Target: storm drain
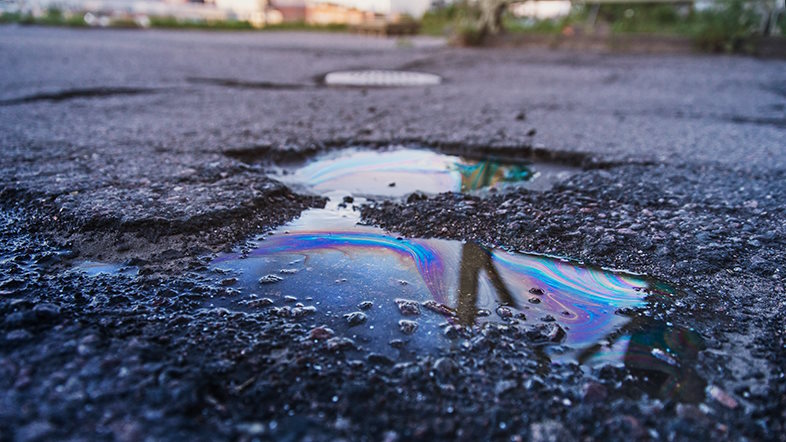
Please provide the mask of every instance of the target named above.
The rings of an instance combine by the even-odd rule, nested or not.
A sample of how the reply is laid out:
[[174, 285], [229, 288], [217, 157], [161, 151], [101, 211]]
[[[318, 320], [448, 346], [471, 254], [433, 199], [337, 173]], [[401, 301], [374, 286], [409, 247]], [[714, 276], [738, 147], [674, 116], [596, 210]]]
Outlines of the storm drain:
[[353, 71], [339, 71], [328, 73], [323, 80], [326, 85], [337, 86], [356, 86], [379, 87], [418, 86], [424, 86], [437, 85], [441, 83], [441, 77], [437, 75], [433, 74], [419, 72], [384, 70], [357, 70]]

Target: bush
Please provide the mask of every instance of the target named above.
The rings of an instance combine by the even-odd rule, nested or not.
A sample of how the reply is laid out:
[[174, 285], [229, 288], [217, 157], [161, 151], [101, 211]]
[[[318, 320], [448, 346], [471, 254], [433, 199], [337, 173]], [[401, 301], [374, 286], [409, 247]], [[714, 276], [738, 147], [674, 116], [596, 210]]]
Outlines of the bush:
[[555, 34], [562, 32], [565, 27], [570, 25], [575, 22], [576, 17], [572, 15], [565, 17], [553, 19], [543, 19], [539, 20], [524, 18], [517, 18], [510, 14], [503, 15], [503, 26], [506, 31], [517, 33]]
[[751, 38], [757, 33], [761, 17], [757, 12], [740, 0], [727, 0], [719, 7], [702, 13], [700, 23], [695, 36], [696, 45], [701, 49], [716, 52], [750, 52]]
[[21, 22], [22, 14], [17, 12], [7, 12], [3, 13], [0, 13], [0, 24], [9, 23], [17, 23]]
[[457, 28], [463, 27], [460, 23], [469, 13], [467, 4], [462, 3], [455, 3], [446, 7], [434, 10], [427, 11], [420, 20], [420, 33], [430, 35], [448, 35], [454, 32]]
[[150, 23], [151, 27], [168, 28], [182, 28], [205, 29], [228, 30], [243, 30], [254, 29], [252, 25], [246, 21], [215, 21], [193, 20], [181, 20], [171, 17], [150, 17]]
[[312, 25], [308, 24], [303, 21], [295, 22], [266, 25], [263, 29], [268, 30], [277, 30], [308, 31], [314, 31], [337, 32], [346, 31], [349, 25], [336, 23], [323, 25]]
[[486, 34], [480, 30], [477, 26], [471, 26], [467, 25], [462, 27], [459, 31], [455, 37], [456, 41], [459, 45], [466, 46], [480, 46], [485, 42]]

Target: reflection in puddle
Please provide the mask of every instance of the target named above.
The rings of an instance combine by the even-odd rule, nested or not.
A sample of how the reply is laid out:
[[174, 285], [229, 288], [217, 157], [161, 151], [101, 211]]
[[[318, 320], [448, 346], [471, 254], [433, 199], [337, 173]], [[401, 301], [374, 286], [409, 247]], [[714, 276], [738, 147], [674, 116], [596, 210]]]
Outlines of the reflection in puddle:
[[557, 180], [563, 179], [572, 173], [571, 168], [550, 164], [507, 163], [491, 160], [476, 160], [424, 150], [404, 148], [384, 151], [347, 149], [322, 155], [300, 167], [283, 171], [276, 178], [286, 183], [303, 186], [316, 193], [343, 191], [362, 196], [376, 196], [399, 197], [418, 191], [430, 193], [469, 191], [517, 183], [522, 186], [536, 190], [546, 190]]
[[638, 386], [654, 397], [675, 399], [684, 402], [698, 402], [703, 401], [706, 382], [694, 369], [700, 351], [705, 349], [704, 342], [700, 335], [693, 330], [656, 321], [637, 315], [633, 320], [621, 328], [606, 346], [598, 344], [585, 348], [577, 356], [577, 361], [585, 365], [596, 366], [611, 364], [623, 364], [632, 374], [640, 379]]
[[[463, 328], [489, 323], [517, 323], [524, 326], [544, 357], [552, 361], [576, 361], [591, 367], [618, 363], [651, 371], [676, 385], [660, 387], [676, 390], [681, 383], [673, 381], [685, 372], [683, 364], [694, 358], [702, 343], [699, 335], [678, 327], [644, 324], [645, 318], [627, 311], [647, 306], [655, 298], [662, 301], [674, 295], [675, 289], [646, 277], [587, 266], [543, 255], [511, 253], [496, 249], [489, 249], [475, 243], [435, 239], [405, 239], [390, 235], [378, 228], [356, 225], [357, 218], [351, 209], [330, 208], [306, 211], [301, 218], [256, 243], [256, 248], [244, 254], [226, 254], [214, 260], [214, 266], [237, 274], [237, 288], [242, 294], [232, 308], [249, 309], [248, 300], [266, 296], [278, 305], [299, 302], [316, 308], [311, 324], [323, 324], [352, 338], [367, 350], [400, 358], [412, 352], [429, 352], [462, 344]], [[364, 317], [352, 316], [352, 324], [344, 315], [361, 310]], [[274, 283], [259, 281], [270, 275], [276, 275]]]
[[472, 347], [477, 335], [474, 331], [502, 323], [521, 326], [542, 367], [551, 362], [577, 362], [585, 366], [624, 365], [657, 395], [693, 400], [702, 394], [704, 383], [691, 368], [703, 344], [700, 336], [693, 331], [658, 322], [638, 312], [656, 301], [666, 301], [675, 294], [675, 288], [651, 278], [579, 264], [568, 260], [535, 254], [511, 253], [470, 242], [396, 237], [379, 228], [359, 225], [360, 217], [354, 205], [364, 204], [363, 197], [399, 197], [418, 191], [429, 193], [469, 191], [512, 184], [542, 191], [573, 173], [570, 169], [552, 165], [478, 161], [416, 149], [377, 151], [348, 149], [323, 155], [297, 168], [279, 170], [276, 179], [329, 198], [326, 208], [306, 210], [298, 219], [256, 242], [252, 251], [219, 256], [212, 265], [222, 273], [231, 272], [234, 297], [211, 300], [210, 304], [251, 311], [272, 305], [280, 314], [303, 317], [316, 336], [333, 336], [322, 325], [336, 331], [336, 336], [348, 337], [364, 350], [406, 360], [417, 354]]
[[93, 261], [83, 261], [74, 267], [77, 270], [82, 272], [91, 277], [106, 274], [120, 274], [132, 276], [136, 275], [139, 270], [135, 267], [131, 267], [115, 264]]

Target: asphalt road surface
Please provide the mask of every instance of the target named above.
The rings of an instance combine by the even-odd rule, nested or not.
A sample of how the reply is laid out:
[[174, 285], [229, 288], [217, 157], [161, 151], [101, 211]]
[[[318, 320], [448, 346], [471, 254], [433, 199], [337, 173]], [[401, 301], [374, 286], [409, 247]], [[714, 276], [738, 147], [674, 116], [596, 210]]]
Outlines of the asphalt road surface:
[[[399, 40], [316, 33], [79, 30], [0, 26], [0, 196], [0, 440], [103, 439], [387, 440], [432, 439], [558, 440], [705, 439], [785, 440], [786, 405], [786, 62], [742, 57], [603, 54], [523, 49], [459, 49], [427, 37]], [[555, 255], [653, 276], [687, 289], [678, 302], [640, 312], [642, 318], [692, 329], [704, 342], [690, 357], [676, 362], [665, 383], [629, 365], [587, 370], [575, 364], [546, 367], [534, 363], [537, 336], [513, 326], [472, 331], [462, 351], [428, 354], [406, 362], [352, 350], [340, 333], [331, 340], [314, 324], [279, 306], [250, 313], [205, 307], [205, 299], [228, 294], [207, 265], [217, 252], [236, 248], [325, 201], [297, 192], [266, 176], [265, 166], [345, 146], [382, 147], [399, 143], [476, 156], [496, 154], [568, 164], [582, 170], [545, 192], [517, 191], [468, 196], [449, 194], [360, 206], [364, 221], [410, 237], [436, 237]], [[327, 72], [348, 69], [405, 69], [441, 75], [441, 85], [406, 88], [327, 87], [320, 81]], [[73, 267], [86, 261], [132, 265], [139, 273], [87, 276]]]

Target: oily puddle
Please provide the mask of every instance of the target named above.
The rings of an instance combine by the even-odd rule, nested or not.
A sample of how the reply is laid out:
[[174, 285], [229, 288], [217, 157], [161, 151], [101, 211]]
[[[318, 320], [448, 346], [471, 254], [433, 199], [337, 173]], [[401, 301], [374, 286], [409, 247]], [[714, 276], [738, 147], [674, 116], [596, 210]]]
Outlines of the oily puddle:
[[91, 277], [103, 275], [117, 275], [136, 276], [139, 270], [134, 266], [129, 266], [117, 264], [86, 260], [77, 263], [74, 267], [75, 270], [83, 273]]
[[416, 355], [471, 347], [479, 329], [513, 325], [525, 330], [526, 341], [545, 362], [577, 362], [589, 368], [616, 363], [641, 374], [665, 394], [685, 399], [684, 389], [701, 392], [702, 381], [691, 368], [703, 344], [700, 336], [691, 330], [656, 320], [641, 312], [678, 295], [673, 287], [648, 277], [594, 267], [544, 255], [517, 253], [487, 248], [475, 243], [437, 239], [402, 238], [376, 227], [360, 225], [358, 207], [369, 198], [396, 199], [415, 192], [476, 192], [492, 187], [520, 186], [542, 191], [577, 171], [573, 168], [554, 164], [474, 159], [419, 149], [366, 150], [350, 148], [323, 154], [303, 163], [273, 169], [272, 176], [295, 188], [329, 198], [325, 208], [306, 210], [299, 218], [253, 243], [246, 251], [218, 256], [211, 266], [222, 275], [231, 295], [210, 299], [209, 306], [245, 311], [276, 309], [277, 314], [296, 317], [312, 329], [312, 338], [328, 339], [328, 347], [339, 347], [351, 338], [353, 348], [384, 355], [393, 360], [407, 360]]
[[384, 150], [372, 150], [356, 148], [348, 148], [322, 154], [306, 162], [272, 169], [271, 176], [293, 187], [320, 194], [336, 191], [347, 192], [355, 196], [384, 197], [397, 198], [416, 192], [434, 194], [444, 192], [470, 192], [493, 187], [521, 186], [534, 190], [548, 190], [556, 181], [563, 180], [578, 170], [562, 164], [503, 160], [491, 158], [477, 159], [414, 148], [396, 148]]
[[297, 317], [309, 327], [326, 327], [335, 332], [320, 337], [348, 338], [365, 351], [381, 354], [395, 360], [408, 360], [414, 355], [468, 347], [476, 329], [495, 324], [514, 324], [526, 330], [527, 342], [532, 344], [548, 362], [576, 361], [590, 368], [613, 363], [642, 371], [651, 379], [660, 379], [666, 390], [682, 385], [684, 375], [700, 380], [690, 368], [703, 344], [697, 333], [635, 313], [657, 302], [667, 302], [678, 294], [671, 286], [642, 276], [602, 269], [543, 255], [515, 253], [484, 247], [475, 243], [436, 239], [413, 239], [397, 237], [375, 227], [358, 225], [358, 217], [354, 209], [344, 205], [306, 211], [300, 218], [257, 241], [245, 252], [220, 255], [212, 264], [236, 293], [231, 297], [210, 299], [211, 306], [251, 312], [276, 307], [279, 314]]

